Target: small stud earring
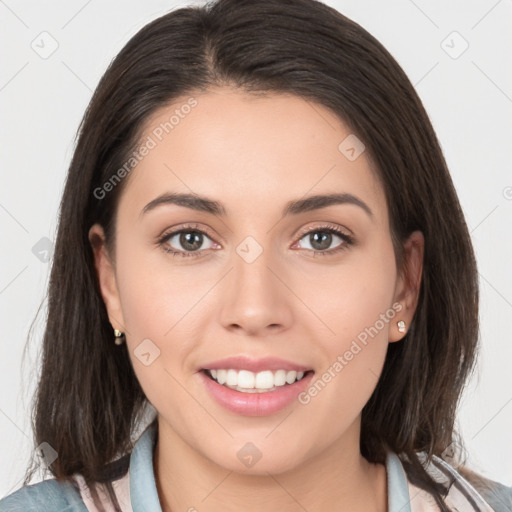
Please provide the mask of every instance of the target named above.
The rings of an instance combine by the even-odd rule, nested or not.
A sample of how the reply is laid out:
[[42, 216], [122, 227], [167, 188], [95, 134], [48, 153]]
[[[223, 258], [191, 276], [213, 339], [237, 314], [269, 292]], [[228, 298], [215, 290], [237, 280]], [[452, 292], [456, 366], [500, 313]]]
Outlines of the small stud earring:
[[117, 345], [121, 345], [123, 342], [124, 333], [116, 329], [114, 329], [115, 340], [115, 344]]
[[398, 327], [398, 331], [402, 333], [405, 332], [406, 328], [406, 326], [405, 321], [401, 320], [397, 322]]

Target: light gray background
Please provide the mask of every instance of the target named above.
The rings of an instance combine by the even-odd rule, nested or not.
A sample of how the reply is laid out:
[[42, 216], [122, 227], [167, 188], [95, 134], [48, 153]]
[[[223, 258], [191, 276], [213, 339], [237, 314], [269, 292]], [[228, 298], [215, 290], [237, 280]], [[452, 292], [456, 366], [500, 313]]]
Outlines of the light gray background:
[[[67, 167], [71, 157], [76, 129], [98, 80], [111, 60], [134, 33], [146, 23], [176, 7], [199, 2], [64, 0], [51, 2], [0, 0], [0, 43], [1, 170], [0, 211], [1, 241], [0, 307], [1, 314], [0, 403], [0, 497], [18, 488], [32, 448], [28, 409], [35, 383], [34, 375], [45, 312], [43, 307], [25, 365], [22, 369], [22, 353], [29, 327], [46, 290], [49, 268], [46, 250], [55, 237], [57, 212]], [[511, 240], [512, 198], [511, 147], [512, 119], [512, 2], [508, 0], [455, 1], [397, 0], [384, 2], [376, 0], [326, 2], [363, 26], [383, 43], [403, 67], [423, 101], [439, 137], [466, 216], [478, 258], [481, 290], [481, 347], [477, 376], [469, 384], [460, 408], [459, 427], [466, 440], [472, 468], [491, 478], [512, 486], [512, 380], [511, 376], [512, 344], [509, 321], [512, 315], [512, 244]], [[46, 58], [40, 56], [51, 49], [52, 38], [59, 44], [55, 52]], [[460, 56], [465, 40], [470, 46]]]

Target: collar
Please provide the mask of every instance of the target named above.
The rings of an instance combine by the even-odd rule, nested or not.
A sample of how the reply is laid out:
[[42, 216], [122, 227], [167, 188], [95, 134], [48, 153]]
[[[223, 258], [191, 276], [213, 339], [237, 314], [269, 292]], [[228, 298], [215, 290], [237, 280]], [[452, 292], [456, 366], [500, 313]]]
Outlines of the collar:
[[156, 419], [148, 426], [134, 446], [130, 459], [129, 471], [130, 493], [131, 505], [134, 512], [162, 512], [155, 481], [153, 466], [153, 452], [156, 440], [157, 424]]

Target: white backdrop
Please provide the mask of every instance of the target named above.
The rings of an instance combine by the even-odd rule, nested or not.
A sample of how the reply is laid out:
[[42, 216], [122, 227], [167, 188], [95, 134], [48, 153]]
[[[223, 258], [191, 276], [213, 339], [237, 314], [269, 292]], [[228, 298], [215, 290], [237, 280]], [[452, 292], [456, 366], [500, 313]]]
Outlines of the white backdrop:
[[[56, 227], [57, 211], [78, 125], [94, 89], [110, 61], [136, 31], [151, 20], [179, 6], [202, 2], [66, 0], [45, 2], [0, 0], [0, 109], [1, 172], [0, 205], [1, 248], [0, 297], [2, 355], [0, 359], [0, 498], [18, 488], [32, 453], [29, 408], [35, 383], [34, 377], [45, 312], [44, 304], [23, 368], [22, 357], [28, 329], [44, 296]], [[440, 140], [468, 222], [478, 259], [481, 290], [481, 347], [477, 374], [468, 387], [461, 405], [458, 423], [467, 444], [471, 467], [488, 477], [512, 486], [512, 338], [508, 321], [512, 316], [512, 222], [512, 58], [512, 2], [508, 0], [450, 1], [403, 0], [325, 1], [367, 29], [385, 45], [405, 70], [423, 100]]]

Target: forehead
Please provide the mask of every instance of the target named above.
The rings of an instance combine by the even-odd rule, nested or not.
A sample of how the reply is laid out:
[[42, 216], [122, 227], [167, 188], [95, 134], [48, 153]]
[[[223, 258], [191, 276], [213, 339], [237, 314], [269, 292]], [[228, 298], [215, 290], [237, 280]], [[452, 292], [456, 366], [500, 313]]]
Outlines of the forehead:
[[221, 200], [228, 216], [242, 213], [255, 214], [254, 204], [265, 208], [279, 207], [293, 199], [309, 195], [331, 193], [351, 193], [370, 203], [377, 215], [385, 214], [386, 207], [383, 193], [362, 144], [340, 119], [326, 107], [295, 95], [276, 93], [263, 96], [218, 87], [205, 93], [189, 94], [158, 110], [146, 121], [138, 148], [147, 147], [130, 174], [129, 181], [123, 195], [127, 196], [126, 203], [140, 210], [151, 200], [165, 192], [186, 192]]

